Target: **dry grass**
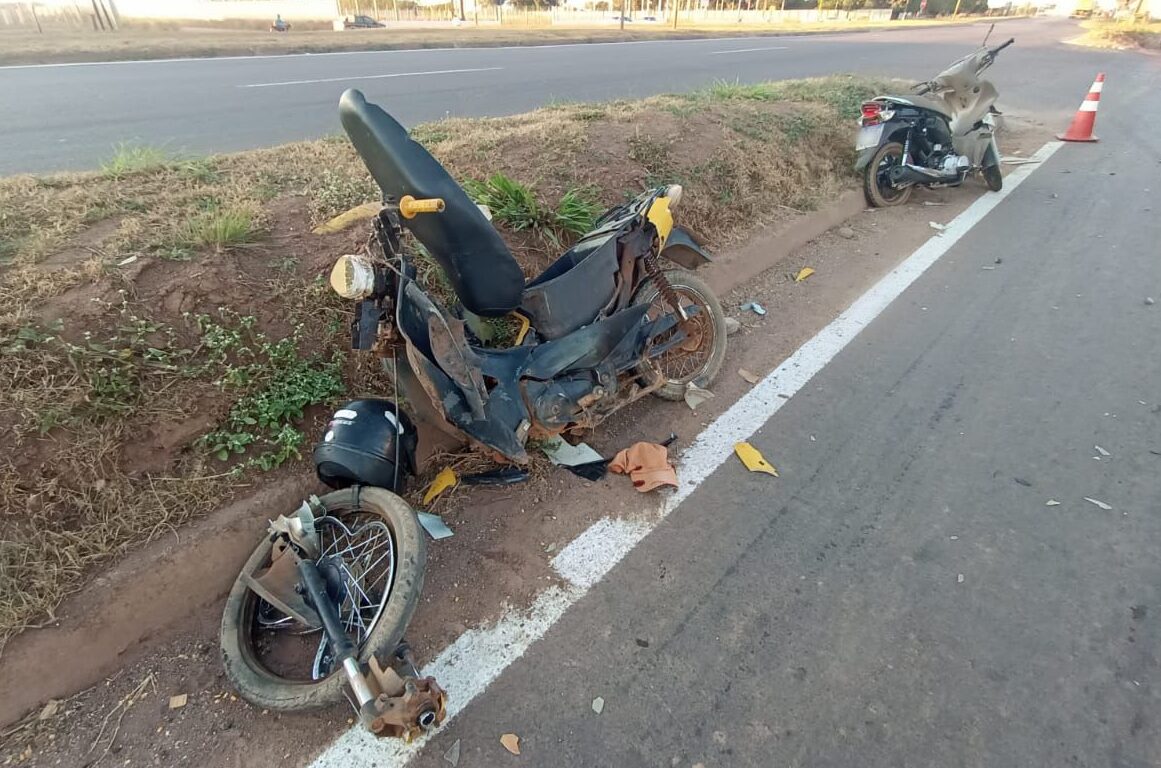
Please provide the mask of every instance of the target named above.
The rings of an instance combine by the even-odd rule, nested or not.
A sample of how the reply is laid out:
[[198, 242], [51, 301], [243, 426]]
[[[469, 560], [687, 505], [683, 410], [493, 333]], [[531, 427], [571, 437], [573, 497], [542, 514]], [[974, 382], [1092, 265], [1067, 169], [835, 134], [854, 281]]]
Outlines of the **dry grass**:
[[[100, 173], [0, 179], [0, 457], [0, 645], [15, 632], [50, 620], [57, 605], [96, 567], [209, 511], [280, 463], [297, 473], [312, 471], [297, 458], [326, 409], [310, 410], [342, 394], [385, 393], [385, 382], [368, 363], [329, 358], [345, 348], [350, 307], [332, 298], [321, 278], [335, 254], [359, 247], [363, 232], [310, 236], [309, 226], [376, 196], [369, 176], [346, 141], [330, 139], [211, 158], [170, 158], [147, 148], [119, 148]], [[848, 77], [754, 86], [723, 84], [696, 94], [592, 105], [562, 104], [511, 118], [443, 121], [413, 131], [462, 181], [502, 174], [528, 188], [537, 206], [581, 219], [590, 199], [609, 206], [654, 184], [679, 182], [687, 188], [678, 217], [721, 246], [767, 221], [819, 204], [853, 182], [850, 120], [861, 101], [885, 86]], [[541, 270], [559, 246], [531, 232], [504, 232], [528, 274]], [[442, 296], [439, 271], [426, 262], [420, 274]], [[568, 237], [572, 227], [546, 218], [556, 237]]]
[[1084, 23], [1086, 33], [1073, 42], [1091, 47], [1119, 49], [1136, 49], [1161, 50], [1161, 22], [1111, 21], [1090, 21]]
[[487, 26], [467, 26], [456, 29], [408, 28], [392, 25], [389, 29], [346, 32], [295, 29], [290, 34], [274, 34], [261, 30], [211, 28], [205, 25], [168, 29], [125, 28], [115, 33], [98, 33], [68, 29], [50, 29], [43, 36], [27, 30], [0, 30], [0, 64], [17, 64], [290, 53], [311, 53], [352, 50], [388, 50], [457, 47], [485, 47], [561, 43], [596, 42], [816, 33], [884, 28], [900, 29], [977, 21], [971, 17], [883, 22], [830, 22], [817, 24], [753, 25], [684, 25], [677, 31], [666, 25], [638, 26], [622, 31], [613, 26], [530, 28]]

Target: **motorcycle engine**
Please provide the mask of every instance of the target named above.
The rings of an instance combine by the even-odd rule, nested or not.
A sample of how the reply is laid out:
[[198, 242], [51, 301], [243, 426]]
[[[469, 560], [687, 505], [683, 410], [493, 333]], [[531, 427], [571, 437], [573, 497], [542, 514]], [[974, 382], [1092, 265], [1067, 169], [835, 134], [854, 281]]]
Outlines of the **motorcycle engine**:
[[971, 164], [969, 159], [965, 156], [957, 154], [953, 152], [934, 158], [938, 168], [945, 174], [952, 174], [967, 171]]

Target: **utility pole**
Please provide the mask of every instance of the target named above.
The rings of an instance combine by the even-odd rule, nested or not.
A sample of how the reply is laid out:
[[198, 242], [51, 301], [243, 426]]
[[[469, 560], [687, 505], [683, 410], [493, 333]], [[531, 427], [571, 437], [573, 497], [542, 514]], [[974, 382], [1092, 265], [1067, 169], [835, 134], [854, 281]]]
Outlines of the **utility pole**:
[[621, 0], [620, 8], [619, 21], [619, 26], [621, 31], [625, 30], [624, 29], [625, 9], [625, 0]]
[[953, 17], [958, 16], [958, 15], [962, 0], [956, 0], [955, 6], [953, 12]]
[[678, 16], [680, 9], [680, 0], [669, 0], [673, 13], [673, 28], [676, 29], [678, 28]]

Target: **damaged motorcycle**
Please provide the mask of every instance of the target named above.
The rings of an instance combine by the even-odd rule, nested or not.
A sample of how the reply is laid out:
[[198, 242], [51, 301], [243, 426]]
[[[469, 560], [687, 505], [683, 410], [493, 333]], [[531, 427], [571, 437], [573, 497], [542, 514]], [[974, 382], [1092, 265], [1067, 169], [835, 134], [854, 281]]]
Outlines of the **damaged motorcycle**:
[[993, 49], [986, 48], [987, 35], [983, 45], [975, 52], [958, 60], [931, 81], [917, 84], [913, 96], [882, 95], [862, 105], [856, 147], [857, 153], [856, 169], [863, 172], [865, 199], [874, 207], [896, 206], [907, 202], [915, 185], [931, 188], [960, 186], [970, 174], [980, 174], [991, 191], [1002, 189], [1001, 158], [995, 136], [1000, 114], [995, 108], [998, 92], [992, 83], [981, 78], [982, 73], [994, 63], [996, 56], [1013, 43], [1013, 38]]
[[[418, 423], [440, 428], [508, 463], [527, 463], [529, 442], [594, 427], [617, 410], [647, 395], [680, 400], [689, 386], [707, 388], [718, 373], [726, 352], [725, 318], [717, 297], [693, 271], [711, 260], [692, 233], [673, 223], [683, 192], [677, 184], [651, 189], [603, 213], [591, 231], [528, 282], [483, 207], [476, 205], [448, 173], [394, 118], [353, 89], [339, 100], [342, 126], [383, 195], [365, 251], [339, 258], [330, 275], [331, 288], [354, 304], [352, 348], [382, 358], [395, 399], [364, 398], [339, 408], [314, 452], [317, 475], [333, 491], [272, 522], [269, 531], [244, 567], [228, 597], [220, 635], [226, 673], [243, 697], [261, 707], [287, 712], [328, 704], [347, 694], [365, 726], [375, 734], [410, 739], [440, 724], [447, 699], [435, 680], [419, 676], [402, 639], [422, 588], [427, 543], [413, 510], [399, 496], [409, 475], [417, 473]], [[452, 295], [441, 302], [418, 280], [417, 257], [421, 253], [439, 264]], [[504, 345], [482, 342], [488, 324], [507, 323], [513, 331]]]

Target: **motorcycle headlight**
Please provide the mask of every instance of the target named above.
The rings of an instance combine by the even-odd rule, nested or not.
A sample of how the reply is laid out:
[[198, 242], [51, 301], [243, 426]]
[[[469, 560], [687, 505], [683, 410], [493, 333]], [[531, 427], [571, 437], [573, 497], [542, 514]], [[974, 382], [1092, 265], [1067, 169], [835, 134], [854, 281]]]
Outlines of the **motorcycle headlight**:
[[360, 255], [344, 255], [337, 260], [330, 273], [330, 283], [333, 290], [341, 297], [352, 300], [363, 299], [373, 294], [375, 285], [375, 274], [373, 266], [367, 257]]
[[677, 207], [682, 198], [683, 190], [682, 186], [678, 184], [668, 185], [665, 196], [669, 199], [669, 206], [671, 209]]

